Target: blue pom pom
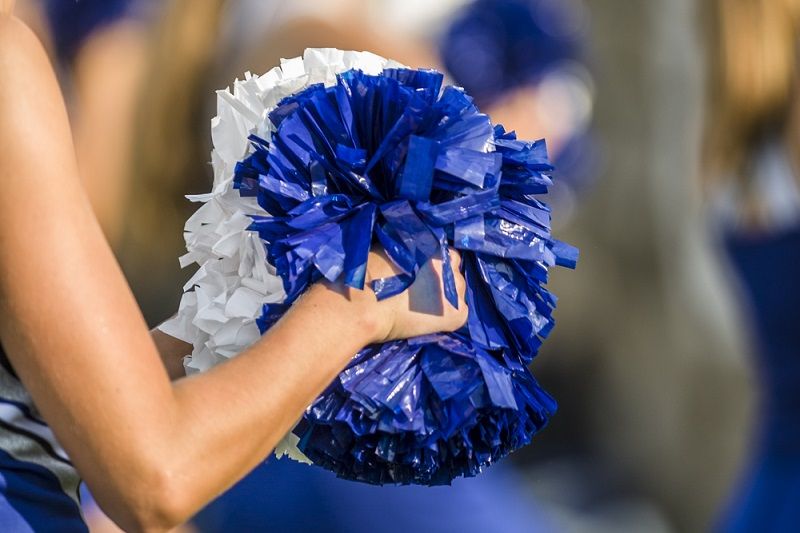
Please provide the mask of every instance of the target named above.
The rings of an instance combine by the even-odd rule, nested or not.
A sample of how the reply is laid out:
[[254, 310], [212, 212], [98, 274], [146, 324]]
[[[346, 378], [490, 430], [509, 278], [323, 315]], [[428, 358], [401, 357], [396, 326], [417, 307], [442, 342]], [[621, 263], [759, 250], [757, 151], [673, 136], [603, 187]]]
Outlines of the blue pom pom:
[[577, 250], [551, 238], [549, 208], [534, 195], [546, 193], [551, 169], [544, 142], [523, 142], [490, 121], [460, 88], [441, 88], [442, 74], [427, 70], [388, 69], [378, 76], [352, 70], [339, 75], [334, 86], [313, 85], [281, 102], [269, 115], [276, 129], [269, 139], [251, 137], [253, 152], [236, 166], [234, 181], [242, 196], [254, 196], [271, 217], [254, 217], [252, 227], [267, 245], [268, 259], [282, 279], [287, 296], [285, 303], [266, 305], [258, 326], [265, 332], [311, 284], [323, 278], [363, 290], [369, 249], [379, 243], [401, 274], [372, 283], [378, 298], [390, 297], [410, 287], [422, 266], [434, 256], [444, 259], [442, 286], [452, 306], [458, 298], [447, 252], [451, 246], [461, 251], [469, 315], [467, 324], [458, 331], [370, 346], [360, 351], [341, 374], [310, 407], [294, 431], [300, 440], [299, 448], [315, 463], [344, 478], [373, 483], [447, 484], [456, 476], [470, 476], [529, 442], [556, 409], [555, 401], [537, 385], [527, 366], [554, 325], [552, 314], [556, 299], [544, 288], [551, 265], [575, 266]]

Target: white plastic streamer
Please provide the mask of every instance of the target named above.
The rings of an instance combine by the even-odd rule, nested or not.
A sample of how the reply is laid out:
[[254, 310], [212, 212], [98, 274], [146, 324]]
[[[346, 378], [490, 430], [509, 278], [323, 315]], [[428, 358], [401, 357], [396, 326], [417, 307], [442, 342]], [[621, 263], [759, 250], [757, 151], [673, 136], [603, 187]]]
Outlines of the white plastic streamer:
[[[240, 353], [259, 339], [260, 333], [256, 322], [264, 304], [282, 302], [285, 296], [281, 280], [267, 262], [264, 244], [256, 233], [246, 230], [250, 224], [249, 215], [268, 215], [253, 198], [243, 197], [232, 187], [236, 163], [247, 157], [253, 151], [247, 137], [252, 134], [268, 140], [274, 128], [267, 116], [281, 100], [313, 84], [335, 85], [337, 74], [354, 69], [377, 75], [384, 69], [404, 66], [368, 52], [343, 51], [335, 49], [306, 49], [303, 56], [281, 61], [281, 65], [260, 76], [245, 73], [244, 80], [235, 80], [233, 88], [217, 91], [217, 116], [210, 121], [213, 146], [211, 159], [214, 175], [213, 190], [207, 194], [187, 196], [189, 200], [204, 204], [187, 220], [184, 231], [187, 253], [180, 258], [182, 268], [194, 263], [200, 267], [186, 284], [177, 315], [158, 327], [165, 333], [192, 344], [192, 353], [183, 360], [187, 374], [202, 372]], [[289, 432], [275, 449], [276, 456], [286, 455], [298, 461], [310, 462], [297, 447], [297, 437]]]

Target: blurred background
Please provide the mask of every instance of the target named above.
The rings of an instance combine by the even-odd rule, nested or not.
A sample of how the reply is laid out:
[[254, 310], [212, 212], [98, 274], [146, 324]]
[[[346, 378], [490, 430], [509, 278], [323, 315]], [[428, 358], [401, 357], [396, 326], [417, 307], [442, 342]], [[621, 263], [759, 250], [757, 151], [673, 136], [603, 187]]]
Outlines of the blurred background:
[[[545, 137], [557, 170], [551, 198], [556, 236], [581, 248], [578, 270], [553, 272], [551, 287], [560, 298], [555, 331], [532, 366], [537, 379], [559, 400], [559, 413], [531, 445], [475, 479], [458, 479], [450, 488], [364, 487], [316, 469], [272, 459], [197, 516], [187, 531], [646, 532], [697, 531], [800, 531], [800, 281], [796, 270], [800, 254], [798, 56], [797, 0], [296, 0], [18, 0], [18, 11], [47, 43], [67, 97], [81, 170], [97, 214], [153, 326], [175, 312], [188, 271], [179, 270], [183, 224], [195, 208], [183, 195], [208, 191], [211, 185], [209, 120], [215, 113], [215, 93], [246, 71], [261, 73], [310, 47], [369, 50], [412, 66], [442, 69], [453, 83], [465, 87], [484, 111], [526, 140]], [[94, 531], [114, 531], [87, 496], [86, 512]]]

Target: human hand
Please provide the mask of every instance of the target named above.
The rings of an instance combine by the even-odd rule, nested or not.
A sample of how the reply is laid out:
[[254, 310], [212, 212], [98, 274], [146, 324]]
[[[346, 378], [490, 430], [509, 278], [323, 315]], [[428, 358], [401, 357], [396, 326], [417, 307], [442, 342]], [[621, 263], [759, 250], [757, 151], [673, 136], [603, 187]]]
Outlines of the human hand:
[[467, 321], [468, 310], [465, 300], [466, 281], [460, 271], [461, 257], [457, 251], [450, 250], [450, 258], [458, 296], [458, 309], [445, 300], [442, 279], [442, 261], [438, 258], [430, 259], [418, 273], [414, 282], [408, 290], [379, 302], [369, 286], [370, 281], [394, 276], [400, 273], [380, 248], [370, 252], [368, 261], [366, 286], [364, 290], [353, 289], [340, 284], [320, 283], [311, 287], [309, 294], [311, 300], [325, 298], [333, 292], [345, 297], [347, 310], [342, 311], [354, 314], [352, 318], [365, 326], [367, 343], [376, 343], [440, 332], [455, 331]]
[[[442, 280], [442, 261], [438, 257], [430, 260], [420, 269], [413, 284], [405, 291], [397, 295], [375, 303], [377, 312], [384, 317], [383, 328], [379, 333], [376, 343], [440, 332], [447, 332], [459, 329], [467, 320], [468, 310], [465, 300], [466, 283], [461, 271], [461, 256], [456, 250], [449, 250], [450, 260], [458, 296], [458, 308], [454, 308], [445, 298]], [[370, 253], [368, 264], [368, 281], [394, 276], [399, 273], [383, 251], [379, 250]], [[374, 293], [367, 291], [374, 299]]]

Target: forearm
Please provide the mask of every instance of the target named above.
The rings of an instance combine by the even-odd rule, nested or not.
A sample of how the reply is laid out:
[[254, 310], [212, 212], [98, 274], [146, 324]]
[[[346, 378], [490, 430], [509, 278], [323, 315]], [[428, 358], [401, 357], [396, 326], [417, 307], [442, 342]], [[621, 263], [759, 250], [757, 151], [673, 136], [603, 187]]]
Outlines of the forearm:
[[246, 474], [269, 454], [275, 445], [300, 417], [303, 411], [335, 377], [357, 351], [376, 337], [376, 323], [359, 309], [359, 304], [319, 284], [314, 287], [297, 305], [256, 344], [235, 358], [204, 373], [174, 382], [172, 400], [139, 427], [130, 429], [139, 435], [138, 442], [148, 443], [148, 449], [121, 451], [131, 437], [118, 434], [124, 440], [117, 443], [107, 441], [102, 445], [116, 449], [116, 463], [107, 465], [96, 492], [100, 503], [112, 517], [124, 517], [133, 501], [148, 496], [131, 494], [129, 471], [136, 469], [152, 472], [154, 464], [158, 472], [142, 478], [142, 492], [154, 485], [159, 486], [158, 494], [169, 495], [169, 523], [179, 522], [188, 518], [206, 503]]
[[[175, 384], [176, 403], [186, 428], [183, 443], [184, 451], [175, 456], [176, 461], [182, 462], [191, 457], [192, 464], [181, 464], [174, 470], [183, 476], [177, 485], [191, 488], [192, 501], [185, 504], [190, 512], [233, 483], [262, 461], [299, 418], [304, 410], [337, 375], [355, 353], [372, 339], [375, 326], [366, 320], [353, 303], [319, 284], [253, 347], [230, 361], [206, 373], [182, 380]], [[215, 467], [198, 469], [196, 464], [211, 465]], [[204, 442], [204, 447], [198, 451], [196, 442]], [[191, 433], [202, 438], [192, 438]]]

